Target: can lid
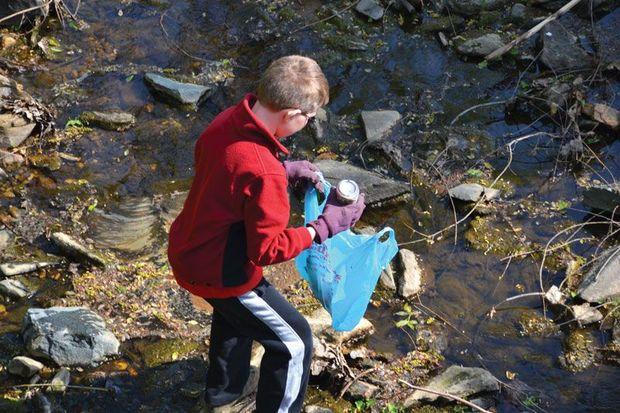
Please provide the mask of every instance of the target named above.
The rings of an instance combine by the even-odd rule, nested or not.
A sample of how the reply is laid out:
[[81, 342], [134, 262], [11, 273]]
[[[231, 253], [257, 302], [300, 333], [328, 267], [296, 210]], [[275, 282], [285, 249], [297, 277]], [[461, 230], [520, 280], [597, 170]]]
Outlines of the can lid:
[[342, 180], [338, 183], [337, 189], [338, 193], [343, 197], [349, 199], [353, 199], [353, 200], [357, 198], [359, 194], [359, 190], [358, 186], [356, 182], [351, 180], [346, 179]]

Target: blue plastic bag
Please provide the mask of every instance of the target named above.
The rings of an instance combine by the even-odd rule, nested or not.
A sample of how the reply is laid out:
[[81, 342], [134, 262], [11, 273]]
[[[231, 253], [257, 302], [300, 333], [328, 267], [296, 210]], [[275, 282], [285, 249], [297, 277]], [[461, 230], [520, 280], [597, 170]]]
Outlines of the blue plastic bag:
[[[364, 314], [382, 271], [397, 253], [398, 249], [393, 230], [387, 227], [373, 235], [358, 235], [349, 230], [342, 232], [320, 244], [315, 243], [296, 258], [296, 265], [303, 278], [308, 281], [315, 296], [332, 316], [332, 327], [339, 331], [350, 331], [358, 324]], [[323, 181], [325, 192], [325, 200], [319, 206], [317, 190], [310, 188], [305, 195], [305, 223], [315, 220], [323, 211], [331, 186], [327, 181]]]

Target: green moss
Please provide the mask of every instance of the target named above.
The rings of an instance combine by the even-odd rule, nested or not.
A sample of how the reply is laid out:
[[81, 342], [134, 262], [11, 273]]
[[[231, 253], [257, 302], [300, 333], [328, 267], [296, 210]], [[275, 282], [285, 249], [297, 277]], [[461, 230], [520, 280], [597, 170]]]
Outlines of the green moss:
[[566, 369], [572, 372], [577, 372], [585, 370], [594, 364], [596, 356], [596, 344], [593, 335], [587, 331], [582, 329], [577, 329], [570, 332], [564, 341], [564, 352], [559, 358], [560, 364]]
[[192, 353], [199, 350], [203, 345], [197, 342], [184, 339], [164, 339], [156, 341], [152, 341], [147, 339], [143, 340], [139, 340], [133, 344], [135, 349], [146, 366], [150, 368], [156, 367], [163, 364], [173, 362], [180, 359], [185, 358]]
[[551, 320], [542, 316], [537, 313], [529, 312], [524, 312], [519, 318], [518, 322], [520, 335], [526, 337], [548, 337], [560, 335], [560, 328]]
[[485, 253], [491, 253], [506, 256], [520, 252], [524, 252], [525, 248], [514, 235], [510, 229], [500, 227], [497, 222], [492, 222], [490, 217], [476, 217], [471, 221], [469, 229], [464, 234], [471, 247]]

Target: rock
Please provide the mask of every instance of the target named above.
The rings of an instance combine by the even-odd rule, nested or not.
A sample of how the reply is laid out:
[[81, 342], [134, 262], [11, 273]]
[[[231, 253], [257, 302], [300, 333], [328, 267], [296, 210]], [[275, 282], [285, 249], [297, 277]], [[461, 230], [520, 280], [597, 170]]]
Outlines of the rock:
[[615, 184], [592, 186], [584, 190], [583, 199], [584, 204], [592, 208], [612, 213], [616, 211], [620, 210], [620, 183]]
[[8, 179], [9, 175], [1, 168], [0, 169], [0, 180], [4, 180]]
[[353, 400], [365, 400], [372, 399], [376, 394], [379, 390], [379, 387], [363, 381], [357, 380], [350, 386], [346, 393], [349, 398]]
[[604, 65], [612, 64], [614, 62], [620, 62], [620, 45], [618, 41], [618, 34], [620, 31], [620, 8], [616, 7], [613, 11], [599, 20], [596, 24], [595, 29], [597, 44], [597, 50], [601, 64]]
[[304, 413], [333, 413], [331, 409], [315, 405], [306, 405], [304, 409]]
[[0, 45], [3, 50], [11, 47], [15, 45], [17, 41], [12, 35], [5, 34], [0, 36]]
[[527, 8], [528, 7], [523, 4], [519, 3], [515, 3], [511, 8], [510, 12], [510, 16], [513, 21], [517, 22], [521, 22], [525, 21], [526, 17]]
[[420, 32], [433, 32], [450, 31], [463, 25], [464, 21], [462, 17], [455, 15], [445, 16], [433, 17], [423, 21], [419, 28]]
[[356, 327], [347, 332], [339, 332], [334, 330], [331, 326], [332, 322], [331, 317], [327, 311], [323, 308], [319, 308], [306, 318], [313, 332], [313, 334], [319, 338], [324, 338], [331, 342], [338, 343], [344, 343], [350, 341], [354, 341], [361, 340], [374, 333], [374, 327], [366, 318], [362, 318]]
[[326, 179], [333, 185], [342, 179], [352, 179], [358, 183], [361, 192], [366, 194], [366, 204], [370, 206], [375, 206], [384, 202], [403, 199], [410, 193], [410, 188], [408, 183], [387, 179], [378, 174], [341, 162], [330, 160], [322, 160], [314, 163], [321, 171]]
[[398, 265], [397, 286], [399, 295], [406, 298], [413, 296], [421, 291], [422, 287], [422, 270], [419, 265], [415, 252], [405, 249], [400, 249], [398, 256]]
[[483, 57], [496, 50], [504, 45], [499, 35], [492, 33], [494, 34], [488, 34], [472, 39], [467, 40], [458, 46], [457, 49], [462, 55], [477, 57]]
[[21, 165], [25, 160], [23, 156], [6, 151], [0, 149], [0, 166], [7, 168], [12, 168]]
[[92, 311], [82, 307], [52, 307], [47, 309], [33, 308], [28, 310], [23, 320], [22, 335], [27, 348], [31, 354], [51, 359], [61, 366], [86, 365], [93, 365], [104, 360], [108, 356], [118, 354], [119, 342], [111, 332], [106, 329], [104, 320]]
[[557, 286], [553, 285], [545, 294], [545, 299], [554, 305], [563, 304], [565, 301], [565, 296]]
[[378, 3], [373, 0], [360, 0], [357, 4], [355, 8], [358, 12], [366, 16], [375, 21], [382, 19], [384, 14], [384, 10], [382, 6]]
[[446, 5], [450, 10], [459, 14], [467, 16], [471, 16], [476, 15], [482, 11], [489, 10], [493, 10], [497, 9], [501, 7], [505, 4], [505, 0], [446, 0]]
[[575, 318], [580, 325], [585, 325], [593, 323], [600, 321], [603, 317], [602, 313], [595, 308], [590, 306], [588, 303], [585, 303], [581, 305], [575, 305], [571, 306], [571, 310], [573, 313]]
[[472, 184], [464, 183], [452, 188], [448, 192], [449, 196], [456, 199], [467, 202], [477, 202], [484, 195], [487, 200], [491, 200], [498, 197], [500, 192], [499, 190], [482, 186], [478, 184]]
[[8, 369], [9, 373], [23, 377], [27, 378], [31, 377], [40, 371], [44, 366], [43, 364], [31, 358], [23, 356], [17, 356], [10, 361], [8, 365]]
[[584, 278], [578, 290], [578, 295], [583, 299], [589, 302], [603, 302], [620, 297], [620, 246], [616, 246], [608, 249], [602, 253], [592, 268]]
[[395, 282], [394, 273], [391, 264], [388, 264], [385, 269], [381, 273], [379, 281], [381, 285], [385, 288], [389, 290], [396, 291], [397, 289]]
[[90, 125], [98, 127], [102, 129], [117, 131], [123, 131], [128, 129], [135, 124], [136, 118], [130, 113], [119, 111], [88, 111], [90, 112], [85, 112], [80, 115], [80, 119]]
[[199, 106], [206, 97], [211, 88], [206, 86], [179, 82], [159, 75], [154, 73], [147, 73], [144, 78], [148, 86], [155, 91], [181, 104], [186, 105]]
[[7, 248], [10, 244], [13, 238], [11, 234], [8, 230], [0, 230], [0, 252], [1, 252]]
[[374, 143], [381, 140], [401, 119], [401, 116], [399, 112], [391, 110], [382, 110], [378, 111], [362, 111], [361, 115], [365, 130], [366, 138], [369, 143]]
[[[499, 390], [499, 381], [489, 372], [481, 368], [475, 368], [456, 366], [451, 366], [424, 387], [464, 398], [483, 392], [493, 392]], [[405, 407], [408, 408], [419, 402], [431, 402], [436, 400], [441, 396], [417, 390], [412, 395], [408, 397], [404, 403]]]
[[597, 341], [591, 332], [580, 329], [576, 329], [571, 331], [566, 337], [563, 343], [564, 351], [559, 357], [560, 366], [572, 372], [577, 372], [585, 370], [594, 364], [597, 352]]
[[315, 139], [320, 142], [324, 142], [326, 140], [325, 138], [326, 132], [329, 126], [329, 119], [330, 117], [325, 109], [319, 108], [317, 111], [315, 118], [315, 121], [310, 123], [309, 129]]
[[6, 279], [1, 281], [0, 282], [0, 294], [10, 297], [18, 299], [28, 296], [30, 292], [20, 281], [12, 279]]
[[51, 239], [67, 256], [82, 262], [88, 262], [100, 266], [105, 266], [105, 260], [95, 253], [90, 251], [67, 234], [60, 232], [52, 233]]
[[61, 367], [60, 369], [52, 379], [50, 387], [50, 390], [56, 392], [64, 392], [69, 384], [71, 379], [70, 375], [70, 371], [65, 367]]
[[563, 25], [556, 21], [548, 23], [541, 31], [539, 39], [542, 47], [542, 51], [540, 59], [542, 63], [554, 72], [564, 72], [572, 70], [590, 68], [593, 64], [593, 59], [578, 43], [578, 38], [566, 29]]
[[593, 104], [585, 103], [582, 107], [582, 112], [589, 117], [595, 121], [603, 124], [613, 129], [617, 129], [620, 125], [620, 111], [606, 105], [597, 103]]
[[10, 113], [0, 114], [0, 148], [4, 149], [18, 146], [27, 139], [36, 127], [36, 123], [31, 123], [27, 121], [21, 116]]
[[48, 262], [37, 262], [33, 263], [6, 263], [0, 264], [0, 271], [5, 277], [18, 275], [35, 271], [53, 264], [54, 263]]

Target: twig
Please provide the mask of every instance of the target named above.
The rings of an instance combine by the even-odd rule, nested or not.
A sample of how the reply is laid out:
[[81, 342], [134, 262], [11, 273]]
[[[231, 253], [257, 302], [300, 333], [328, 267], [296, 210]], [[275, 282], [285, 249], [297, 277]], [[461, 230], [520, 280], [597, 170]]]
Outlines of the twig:
[[167, 9], [165, 12], [161, 14], [160, 19], [160, 26], [167, 40], [171, 46], [190, 58], [204, 62], [209, 62], [209, 60], [196, 56], [193, 55], [175, 43], [170, 37], [164, 26], [163, 21], [163, 20], [166, 15], [168, 11]]
[[301, 27], [290, 32], [290, 36], [291, 35], [303, 30], [331, 19], [346, 11], [350, 9], [358, 4], [360, 0], [357, 0], [348, 6], [340, 10], [335, 12], [331, 15], [327, 17]]
[[516, 45], [529, 38], [539, 31], [548, 23], [556, 19], [567, 12], [580, 2], [582, 0], [572, 0], [552, 14], [535, 26], [512, 41], [492, 52], [485, 57], [485, 60], [492, 60], [500, 57], [506, 53]]
[[356, 376], [350, 381], [345, 385], [339, 394], [337, 400], [340, 400], [344, 395], [351, 385], [355, 383], [356, 381], [365, 376], [376, 370], [376, 367], [373, 367], [366, 370], [362, 372]]
[[8, 20], [12, 18], [29, 12], [44, 8], [45, 7], [51, 4], [54, 0], [47, 0], [49, 1], [45, 3], [40, 5], [28, 8], [4, 17], [0, 19], [0, 23], [4, 21]]
[[[44, 383], [40, 384], [21, 384], [3, 387], [0, 389], [5, 390], [15, 388], [34, 388], [51, 387], [55, 386], [51, 383]], [[105, 392], [111, 392], [112, 390], [107, 388], [99, 387], [84, 386], [74, 385], [63, 385], [63, 387], [67, 388], [83, 390], [89, 390]]]
[[451, 394], [413, 385], [399, 378], [398, 381], [414, 389], [429, 393], [434, 394], [450, 399], [455, 400], [483, 413], [493, 413], [488, 410], [484, 409], [477, 405], [466, 400], [462, 398]]
[[462, 116], [469, 112], [478, 108], [495, 105], [500, 104], [504, 104], [508, 102], [508, 100], [503, 100], [501, 101], [489, 102], [481, 104], [475, 105], [465, 110], [460, 113], [450, 122], [450, 126], [453, 126], [456, 121]]

